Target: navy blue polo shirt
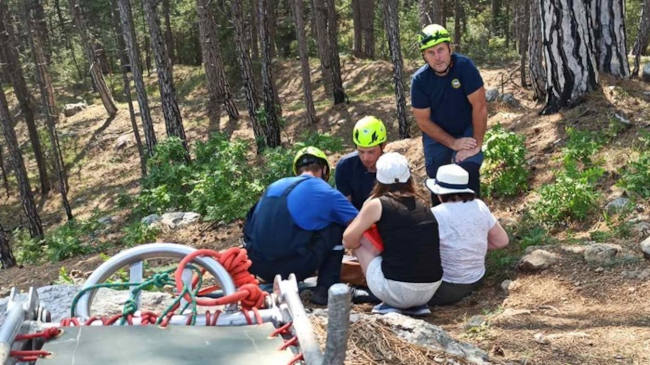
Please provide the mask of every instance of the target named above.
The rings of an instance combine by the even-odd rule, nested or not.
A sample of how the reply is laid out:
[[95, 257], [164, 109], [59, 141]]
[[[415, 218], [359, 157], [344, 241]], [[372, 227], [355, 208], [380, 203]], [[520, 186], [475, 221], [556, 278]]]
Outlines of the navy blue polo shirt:
[[376, 181], [376, 173], [368, 171], [361, 161], [356, 150], [342, 157], [337, 163], [335, 173], [335, 181], [337, 189], [345, 196], [350, 196], [352, 204], [360, 210], [364, 202], [368, 197], [374, 186]]
[[469, 58], [455, 53], [451, 55], [452, 65], [446, 76], [437, 76], [433, 69], [427, 64], [418, 69], [412, 76], [411, 85], [411, 99], [412, 107], [420, 109], [431, 108], [431, 113], [430, 119], [453, 137], [461, 137], [466, 129], [472, 125], [472, 107], [467, 98], [471, 94], [483, 86], [483, 81], [478, 70]]

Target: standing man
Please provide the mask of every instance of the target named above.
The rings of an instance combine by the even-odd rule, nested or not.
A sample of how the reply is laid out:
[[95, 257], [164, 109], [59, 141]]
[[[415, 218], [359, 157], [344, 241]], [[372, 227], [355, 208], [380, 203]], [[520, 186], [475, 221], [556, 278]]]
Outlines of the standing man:
[[368, 197], [376, 182], [376, 162], [382, 154], [387, 140], [387, 135], [385, 126], [381, 120], [373, 116], [365, 116], [356, 123], [353, 130], [353, 140], [356, 146], [356, 151], [343, 156], [336, 165], [335, 178], [336, 187], [342, 194], [348, 198], [357, 209], [361, 209], [364, 202]]
[[[478, 70], [469, 58], [452, 52], [450, 44], [451, 40], [448, 30], [437, 24], [432, 24], [425, 27], [419, 35], [419, 46], [426, 64], [416, 71], [412, 77], [411, 90], [411, 98], [413, 114], [417, 124], [421, 130], [427, 175], [431, 178], [435, 178], [438, 168], [443, 165], [456, 163], [469, 172], [469, 187], [478, 194], [480, 187], [479, 171], [483, 160], [481, 149], [487, 125], [487, 106], [483, 81]], [[432, 198], [433, 205], [437, 205], [437, 199]]]
[[316, 304], [323, 305], [327, 303], [329, 286], [339, 281], [343, 254], [342, 233], [346, 225], [356, 217], [358, 211], [340, 192], [332, 188], [328, 183], [330, 168], [326, 155], [318, 148], [310, 146], [300, 150], [294, 158], [293, 165], [294, 177], [283, 178], [269, 185], [260, 199], [247, 215], [244, 227], [244, 240], [248, 255], [252, 262], [251, 272], [270, 283], [278, 273], [285, 278], [291, 273], [295, 274], [298, 280], [303, 280], [318, 271], [317, 287], [312, 292], [311, 301]]

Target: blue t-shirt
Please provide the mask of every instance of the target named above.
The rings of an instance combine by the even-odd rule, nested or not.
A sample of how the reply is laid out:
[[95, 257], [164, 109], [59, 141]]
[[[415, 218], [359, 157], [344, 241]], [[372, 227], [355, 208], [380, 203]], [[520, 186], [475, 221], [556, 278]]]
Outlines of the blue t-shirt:
[[335, 176], [336, 188], [345, 196], [350, 196], [352, 204], [358, 209], [360, 209], [372, 190], [376, 182], [376, 173], [368, 171], [361, 161], [356, 150], [342, 157], [336, 165]]
[[446, 76], [438, 76], [428, 64], [424, 65], [413, 74], [411, 82], [411, 101], [412, 107], [421, 109], [430, 108], [431, 112], [430, 119], [453, 137], [461, 137], [464, 131], [472, 125], [472, 107], [467, 98], [471, 94], [483, 86], [483, 81], [478, 70], [469, 58], [459, 54], [451, 54], [452, 66]]
[[[344, 225], [356, 217], [358, 211], [340, 192], [333, 188], [326, 182], [320, 178], [314, 177], [308, 177], [307, 180], [299, 184], [291, 191], [287, 197], [287, 206], [290, 214], [294, 221], [300, 228], [310, 231], [314, 231], [322, 229], [333, 223]], [[271, 184], [267, 190], [267, 196], [279, 196], [293, 183], [302, 177], [289, 177], [281, 179]]]

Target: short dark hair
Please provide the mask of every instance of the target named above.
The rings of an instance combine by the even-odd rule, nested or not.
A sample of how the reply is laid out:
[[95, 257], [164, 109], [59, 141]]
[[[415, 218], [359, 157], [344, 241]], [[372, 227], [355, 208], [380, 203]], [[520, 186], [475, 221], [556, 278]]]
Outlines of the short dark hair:
[[315, 173], [326, 167], [326, 165], [318, 161], [314, 161], [316, 162], [309, 163], [301, 166], [297, 168], [297, 174], [299, 175], [307, 171]]
[[394, 197], [399, 196], [411, 195], [415, 195], [415, 189], [412, 177], [408, 177], [410, 178], [404, 183], [384, 184], [378, 181], [376, 181], [375, 185], [370, 194], [370, 198], [378, 198], [385, 195], [389, 195]]
[[464, 202], [471, 201], [475, 199], [475, 194], [473, 193], [454, 193], [450, 194], [438, 195], [443, 203], [448, 202], [455, 202], [460, 201]]

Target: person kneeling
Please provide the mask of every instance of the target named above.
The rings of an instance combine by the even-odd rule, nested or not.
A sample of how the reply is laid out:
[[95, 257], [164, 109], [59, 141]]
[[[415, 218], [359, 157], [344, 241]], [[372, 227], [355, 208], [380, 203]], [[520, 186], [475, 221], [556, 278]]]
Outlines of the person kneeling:
[[[377, 182], [369, 198], [364, 204], [359, 214], [342, 234], [345, 248], [351, 249], [360, 261], [369, 289], [383, 302], [373, 309], [373, 313], [400, 312], [413, 315], [422, 315], [431, 313], [426, 304], [436, 291], [441, 282], [442, 274], [437, 223], [431, 211], [416, 199], [414, 187], [406, 158], [398, 153], [387, 153], [378, 158], [376, 176]], [[363, 234], [375, 224], [383, 244], [383, 252], [375, 247]]]

